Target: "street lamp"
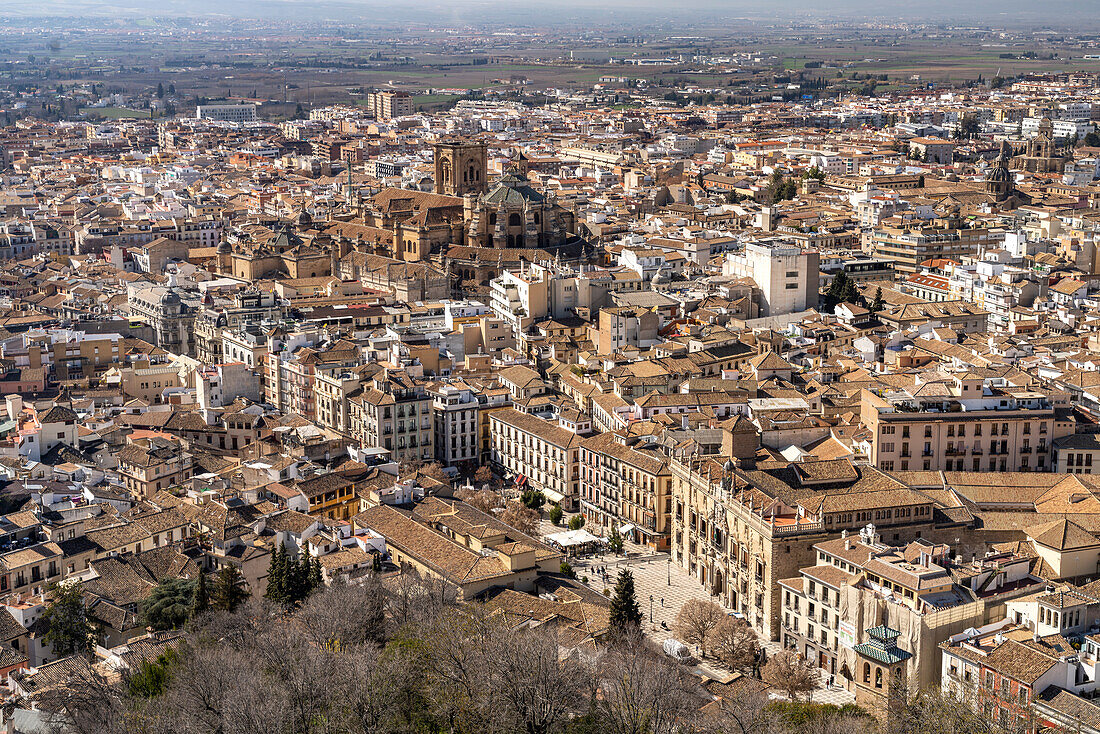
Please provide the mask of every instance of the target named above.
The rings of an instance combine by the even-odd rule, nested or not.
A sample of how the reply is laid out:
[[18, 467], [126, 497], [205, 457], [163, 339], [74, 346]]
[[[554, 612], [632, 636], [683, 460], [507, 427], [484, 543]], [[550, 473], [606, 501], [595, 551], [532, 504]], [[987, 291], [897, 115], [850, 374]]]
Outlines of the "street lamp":
[[666, 560], [667, 576], [667, 585], [671, 587], [671, 556]]
[[654, 597], [652, 594], [649, 596], [650, 606], [649, 620], [652, 626], [653, 623], [653, 607]]

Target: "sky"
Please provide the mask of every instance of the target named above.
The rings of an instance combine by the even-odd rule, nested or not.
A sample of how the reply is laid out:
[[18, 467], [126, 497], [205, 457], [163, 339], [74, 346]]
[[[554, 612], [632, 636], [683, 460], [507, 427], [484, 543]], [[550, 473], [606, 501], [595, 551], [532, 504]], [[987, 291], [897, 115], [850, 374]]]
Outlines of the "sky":
[[686, 21], [732, 17], [750, 17], [756, 20], [836, 17], [847, 20], [869, 17], [879, 20], [894, 18], [938, 22], [953, 20], [979, 20], [996, 27], [1063, 25], [1071, 28], [1100, 16], [1100, 0], [1045, 0], [1041, 4], [1030, 0], [930, 0], [918, 4], [905, 0], [693, 0], [671, 3], [666, 0], [447, 0], [222, 0], [89, 0], [0, 0], [5, 13], [22, 16], [59, 15], [77, 17], [148, 17], [158, 15], [188, 16], [225, 15], [241, 18], [376, 20], [380, 21], [448, 19], [452, 22], [476, 22], [495, 17], [506, 23], [554, 24], [555, 20], [585, 18], [615, 22], [661, 18]]

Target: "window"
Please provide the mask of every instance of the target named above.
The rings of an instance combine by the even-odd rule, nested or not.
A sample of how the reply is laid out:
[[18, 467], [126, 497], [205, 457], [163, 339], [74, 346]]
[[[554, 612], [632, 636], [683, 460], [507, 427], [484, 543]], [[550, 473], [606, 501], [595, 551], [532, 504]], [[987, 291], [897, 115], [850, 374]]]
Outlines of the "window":
[[785, 285], [785, 289], [790, 290], [796, 289], [800, 286], [799, 285], [798, 283], [789, 283]]

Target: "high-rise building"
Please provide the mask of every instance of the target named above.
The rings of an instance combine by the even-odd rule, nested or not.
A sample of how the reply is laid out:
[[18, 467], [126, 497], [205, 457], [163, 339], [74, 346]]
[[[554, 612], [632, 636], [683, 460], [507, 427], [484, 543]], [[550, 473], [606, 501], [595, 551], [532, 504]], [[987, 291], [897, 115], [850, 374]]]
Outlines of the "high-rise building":
[[751, 278], [761, 289], [760, 316], [775, 316], [793, 313], [817, 306], [820, 271], [819, 254], [816, 250], [805, 250], [795, 246], [754, 243], [746, 246], [744, 254], [729, 254], [723, 267], [723, 274]]
[[214, 105], [199, 105], [196, 109], [196, 118], [216, 121], [240, 123], [257, 121], [256, 104], [216, 104]]

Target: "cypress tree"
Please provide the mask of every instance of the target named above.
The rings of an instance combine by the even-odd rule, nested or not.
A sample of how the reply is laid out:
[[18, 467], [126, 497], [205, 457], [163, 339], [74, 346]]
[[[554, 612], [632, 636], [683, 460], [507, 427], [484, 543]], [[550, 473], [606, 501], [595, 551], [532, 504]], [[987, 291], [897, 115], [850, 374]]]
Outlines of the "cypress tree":
[[295, 604], [303, 600], [308, 594], [308, 576], [309, 572], [308, 561], [302, 554], [299, 557], [288, 561], [286, 579], [285, 603], [289, 605]]
[[284, 602], [286, 595], [287, 554], [284, 544], [280, 543], [272, 554], [269, 569], [265, 598], [271, 601], [279, 603]]
[[237, 568], [232, 565], [227, 565], [219, 572], [212, 596], [216, 609], [232, 612], [249, 597], [249, 593], [244, 587], [244, 580]]
[[206, 575], [200, 571], [193, 594], [191, 614], [193, 618], [198, 615], [207, 611], [210, 605], [210, 598], [206, 580]]
[[611, 628], [618, 631], [624, 631], [630, 628], [640, 626], [642, 615], [636, 596], [633, 574], [628, 569], [622, 569], [619, 573], [612, 597], [610, 606], [609, 619]]
[[311, 593], [319, 588], [323, 585], [323, 578], [321, 565], [318, 558], [313, 558], [310, 564], [309, 575], [309, 591]]

